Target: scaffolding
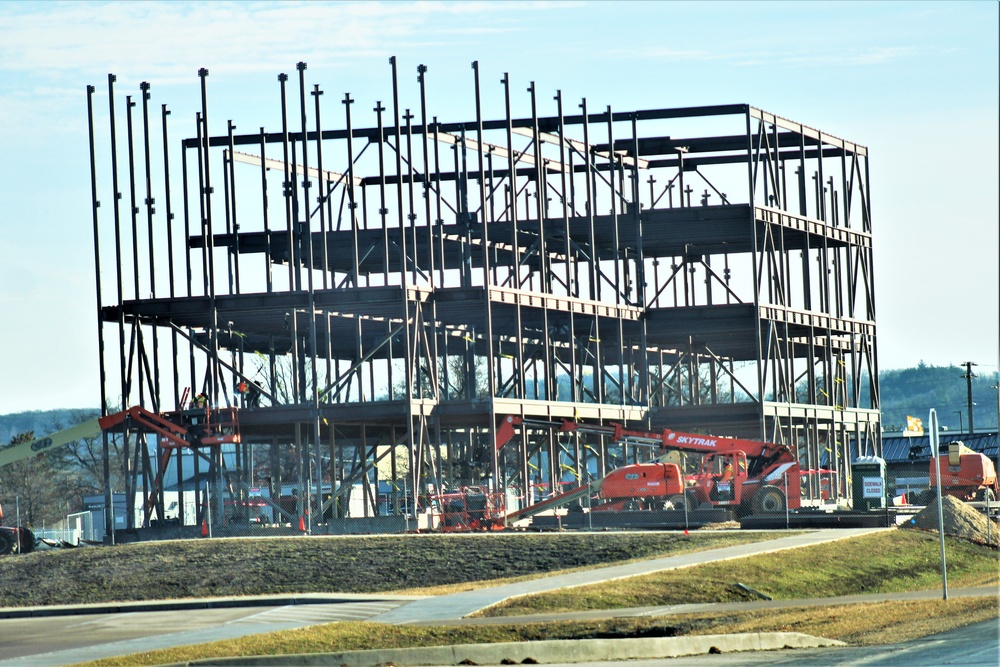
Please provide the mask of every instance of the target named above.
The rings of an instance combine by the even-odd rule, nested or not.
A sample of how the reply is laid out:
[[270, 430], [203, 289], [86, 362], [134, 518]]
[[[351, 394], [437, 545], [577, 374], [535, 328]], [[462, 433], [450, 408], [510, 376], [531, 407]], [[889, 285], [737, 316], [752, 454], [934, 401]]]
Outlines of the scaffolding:
[[[227, 459], [217, 451], [198, 454], [212, 474], [239, 492], [266, 479], [273, 496], [288, 479], [300, 488], [297, 512], [325, 521], [349, 515], [345, 495], [360, 487], [366, 512], [416, 513], [424, 495], [470, 484], [489, 489], [517, 507], [562, 483], [596, 477], [640, 455], [631, 445], [530, 430], [497, 448], [497, 421], [507, 415], [684, 430], [774, 441], [794, 447], [803, 470], [829, 470], [837, 488], [821, 487], [821, 473], [803, 484], [806, 499], [849, 495], [849, 441], [867, 442], [877, 455], [880, 439], [868, 152], [865, 147], [745, 104], [633, 111], [589, 110], [586, 98], [568, 114], [560, 91], [546, 99], [530, 84], [531, 117], [513, 118], [511, 79], [501, 77], [505, 109], [491, 119], [483, 117], [479, 63], [471, 64], [476, 118], [458, 123], [429, 114], [426, 66], [416, 67], [419, 96], [411, 108], [401, 106], [397, 61], [391, 58], [391, 107], [356, 110], [348, 93], [331, 109], [319, 85], [307, 86], [305, 62], [297, 64], [297, 82], [279, 74], [281, 128], [245, 134], [210, 132], [207, 69], [199, 72], [201, 101], [192, 136], [171, 149], [168, 105], [152, 112], [150, 84], [140, 84], [140, 112], [130, 95], [125, 100], [125, 148], [121, 147], [114, 74], [108, 79], [109, 148], [98, 150], [94, 127], [94, 86], [88, 90], [102, 404], [111, 396], [158, 411], [184, 409], [191, 394], [204, 393], [212, 406], [238, 406], [242, 442]], [[110, 165], [112, 206], [99, 207], [98, 163]], [[154, 473], [136, 445], [133, 489]], [[393, 502], [379, 504], [379, 481], [391, 483]], [[120, 153], [127, 155], [127, 172], [120, 176]]]

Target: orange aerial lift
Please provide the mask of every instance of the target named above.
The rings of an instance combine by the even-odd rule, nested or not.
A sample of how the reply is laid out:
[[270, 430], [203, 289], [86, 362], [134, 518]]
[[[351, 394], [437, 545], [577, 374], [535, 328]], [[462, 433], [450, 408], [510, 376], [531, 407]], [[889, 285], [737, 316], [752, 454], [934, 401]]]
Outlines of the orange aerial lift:
[[[619, 424], [597, 425], [565, 420], [559, 422], [508, 416], [502, 419], [497, 431], [497, 448], [501, 448], [515, 436], [515, 427], [547, 428], [566, 433], [577, 432], [607, 436], [612, 442], [645, 445], [655, 449], [659, 455], [652, 461], [624, 466], [612, 471], [602, 478], [508, 514], [508, 523], [568, 504], [583, 497], [598, 495], [600, 502], [593, 510], [666, 509], [695, 508], [706, 505], [733, 510], [738, 515], [773, 512], [799, 508], [801, 479], [798, 462], [788, 446], [751, 440], [680, 432], [667, 429], [657, 432], [629, 430]], [[667, 454], [674, 451], [702, 454], [698, 473], [685, 476], [678, 465], [667, 461]]]

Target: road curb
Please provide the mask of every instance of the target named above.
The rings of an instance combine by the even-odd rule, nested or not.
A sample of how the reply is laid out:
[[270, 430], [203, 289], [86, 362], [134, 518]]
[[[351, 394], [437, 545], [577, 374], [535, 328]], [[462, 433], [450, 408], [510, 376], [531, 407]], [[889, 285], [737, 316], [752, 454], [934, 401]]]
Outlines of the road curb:
[[299, 594], [295, 595], [244, 596], [233, 597], [108, 603], [101, 603], [78, 605], [0, 608], [0, 619], [34, 618], [41, 617], [108, 614], [161, 611], [173, 611], [251, 607], [347, 603], [389, 601], [411, 602], [423, 598], [423, 596], [408, 596], [349, 594]]
[[342, 667], [369, 667], [389, 663], [411, 666], [474, 664], [491, 665], [518, 663], [544, 664], [637, 659], [666, 658], [714, 653], [845, 646], [843, 642], [797, 633], [776, 632], [693, 636], [661, 638], [557, 640], [372, 650], [268, 656], [206, 659], [170, 665], [164, 667], [231, 667], [238, 664], [253, 667], [270, 667], [285, 666], [304, 667], [338, 665]]

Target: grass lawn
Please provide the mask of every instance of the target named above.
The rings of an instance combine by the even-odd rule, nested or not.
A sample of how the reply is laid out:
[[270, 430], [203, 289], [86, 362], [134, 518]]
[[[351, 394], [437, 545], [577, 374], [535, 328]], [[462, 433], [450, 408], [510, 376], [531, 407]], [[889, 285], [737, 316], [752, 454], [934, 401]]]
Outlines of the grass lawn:
[[[738, 582], [775, 599], [823, 598], [844, 595], [935, 589], [941, 587], [939, 544], [936, 535], [910, 530], [892, 530], [842, 541], [652, 574], [633, 578], [513, 599], [482, 611], [483, 616], [499, 616], [652, 606], [688, 603], [751, 600], [758, 598], [734, 586]], [[946, 545], [949, 585], [954, 588], [1000, 584], [997, 549], [949, 538]]]
[[538, 577], [569, 569], [592, 567], [778, 538], [774, 532], [694, 532], [616, 532], [585, 534], [549, 533], [519, 533], [327, 537], [245, 538], [153, 542], [42, 552], [0, 559], [0, 607], [118, 602], [205, 597], [299, 593], [375, 593], [417, 589], [436, 594], [448, 587], [469, 587], [518, 578]]

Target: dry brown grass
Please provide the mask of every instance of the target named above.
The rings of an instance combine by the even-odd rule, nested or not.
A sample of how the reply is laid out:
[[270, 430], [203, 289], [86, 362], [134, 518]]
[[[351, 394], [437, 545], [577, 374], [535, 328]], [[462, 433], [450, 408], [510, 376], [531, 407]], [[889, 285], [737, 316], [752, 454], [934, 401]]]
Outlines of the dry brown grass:
[[337, 623], [238, 639], [107, 659], [86, 663], [86, 667], [124, 667], [173, 663], [215, 657], [334, 652], [369, 649], [559, 639], [621, 638], [641, 636], [674, 636], [739, 632], [798, 632], [836, 639], [858, 646], [896, 643], [999, 617], [997, 597], [878, 603], [725, 613], [706, 613], [655, 618], [613, 619], [601, 621], [424, 627], [392, 626], [370, 623]]
[[613, 532], [596, 534], [541, 534], [507, 533], [475, 535], [423, 535], [225, 539], [154, 542], [34, 553], [0, 560], [0, 607], [135, 601], [184, 598], [301, 593], [377, 593], [431, 586], [466, 586], [474, 582], [494, 582], [516, 577], [540, 576], [571, 568], [602, 566], [637, 558], [650, 558], [771, 538], [763, 533], [732, 533], [690, 534], [655, 532]]

